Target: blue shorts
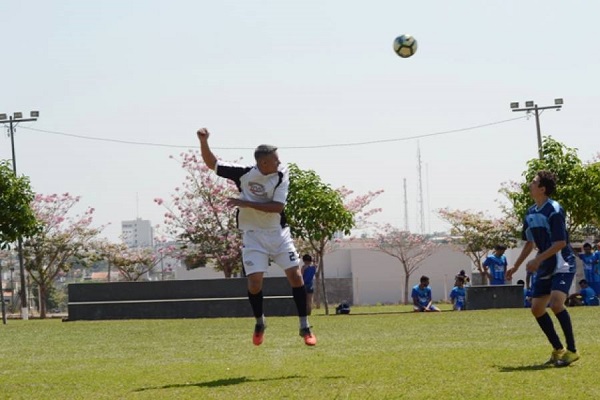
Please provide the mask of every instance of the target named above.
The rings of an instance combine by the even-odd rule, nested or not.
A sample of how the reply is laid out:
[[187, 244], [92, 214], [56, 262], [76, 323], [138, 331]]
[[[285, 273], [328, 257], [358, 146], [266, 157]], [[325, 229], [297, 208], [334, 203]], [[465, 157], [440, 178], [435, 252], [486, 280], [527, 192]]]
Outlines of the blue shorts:
[[542, 297], [548, 295], [553, 291], [560, 291], [568, 295], [575, 275], [575, 273], [558, 273], [547, 279], [537, 279], [533, 285], [532, 290], [532, 297], [535, 298]]
[[305, 286], [306, 292], [307, 293], [311, 294], [314, 293], [314, 285], [309, 285], [311, 286]]

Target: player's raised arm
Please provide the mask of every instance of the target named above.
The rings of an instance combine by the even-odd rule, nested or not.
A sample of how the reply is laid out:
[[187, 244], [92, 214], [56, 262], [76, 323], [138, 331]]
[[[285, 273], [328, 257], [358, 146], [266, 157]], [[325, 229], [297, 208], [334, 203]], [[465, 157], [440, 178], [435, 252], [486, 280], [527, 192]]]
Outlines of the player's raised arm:
[[209, 131], [205, 128], [200, 128], [197, 132], [197, 136], [200, 142], [201, 155], [204, 162], [210, 169], [214, 170], [217, 162], [217, 159], [210, 149], [208, 143]]

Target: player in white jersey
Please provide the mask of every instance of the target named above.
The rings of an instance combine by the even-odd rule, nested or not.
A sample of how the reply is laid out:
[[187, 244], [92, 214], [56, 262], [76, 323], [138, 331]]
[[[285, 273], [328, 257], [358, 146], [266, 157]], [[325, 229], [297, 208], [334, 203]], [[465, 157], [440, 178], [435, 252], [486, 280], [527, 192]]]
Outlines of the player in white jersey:
[[310, 328], [307, 315], [306, 292], [299, 266], [299, 258], [285, 220], [284, 207], [287, 199], [289, 184], [289, 176], [287, 170], [281, 168], [276, 146], [261, 145], [256, 148], [254, 155], [256, 162], [255, 166], [245, 166], [219, 161], [211, 150], [208, 143], [209, 133], [205, 127], [197, 130], [203, 162], [220, 176], [232, 180], [240, 192], [239, 198], [228, 198], [228, 205], [237, 207], [237, 217], [238, 227], [243, 231], [243, 248], [242, 253], [244, 269], [248, 282], [248, 296], [256, 321], [252, 342], [257, 346], [262, 344], [266, 325], [263, 310], [263, 275], [267, 270], [270, 258], [285, 270], [286, 276], [292, 288], [292, 294], [297, 308], [300, 321], [300, 334], [308, 346], [316, 346], [316, 338]]

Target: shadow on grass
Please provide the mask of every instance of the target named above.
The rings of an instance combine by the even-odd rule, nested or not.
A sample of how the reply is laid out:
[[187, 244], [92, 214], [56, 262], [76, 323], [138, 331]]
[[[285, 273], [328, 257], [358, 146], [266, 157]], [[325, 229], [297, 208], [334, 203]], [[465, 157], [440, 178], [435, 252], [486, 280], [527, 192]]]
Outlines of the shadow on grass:
[[210, 387], [208, 388], [221, 387], [235, 385], [246, 383], [255, 382], [277, 381], [280, 380], [295, 379], [306, 378], [305, 376], [295, 375], [291, 375], [287, 376], [272, 378], [262, 378], [258, 379], [248, 378], [243, 376], [234, 378], [220, 379], [204, 382], [190, 383], [172, 384], [160, 386], [136, 389], [135, 392], [139, 392], [152, 390], [193, 387]]
[[515, 372], [532, 371], [545, 370], [549, 368], [554, 368], [554, 366], [552, 365], [538, 364], [534, 365], [511, 366], [496, 366], [496, 367], [499, 371], [500, 372]]

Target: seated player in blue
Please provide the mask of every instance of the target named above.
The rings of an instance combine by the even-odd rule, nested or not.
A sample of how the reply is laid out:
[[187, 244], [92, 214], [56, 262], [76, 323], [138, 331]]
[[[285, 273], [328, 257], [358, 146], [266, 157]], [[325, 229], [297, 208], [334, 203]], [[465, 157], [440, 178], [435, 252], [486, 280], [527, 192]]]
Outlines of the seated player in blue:
[[[536, 203], [527, 210], [523, 223], [522, 238], [526, 243], [512, 268], [507, 271], [507, 280], [511, 278], [535, 247], [538, 251], [535, 257], [527, 262], [526, 270], [537, 273], [533, 288], [531, 311], [553, 348], [550, 360], [545, 364], [559, 366], [566, 366], [578, 360], [581, 356], [577, 353], [571, 319], [565, 304], [575, 273], [575, 255], [570, 245], [566, 225], [566, 213], [559, 203], [549, 197], [555, 193], [556, 187], [556, 177], [551, 171], [538, 171], [529, 184], [530, 196]], [[566, 340], [566, 350], [555, 329], [551, 318], [545, 309], [549, 305], [560, 324]]]
[[506, 250], [506, 246], [499, 244], [495, 246], [494, 251], [491, 256], [490, 254], [483, 263], [485, 273], [488, 278], [491, 285], [501, 285], [505, 284], [506, 273], [507, 269], [507, 261], [504, 253]]
[[583, 253], [579, 253], [578, 257], [582, 260], [584, 269], [584, 277], [588, 284], [596, 293], [600, 293], [600, 273], [599, 269], [600, 259], [600, 253], [596, 252], [592, 252], [592, 247], [590, 243], [584, 243], [583, 248]]
[[569, 304], [575, 306], [596, 306], [600, 305], [600, 301], [597, 296], [595, 291], [588, 284], [585, 278], [579, 281], [581, 289], [579, 293], [575, 293], [569, 296]]
[[429, 286], [429, 278], [426, 276], [422, 276], [420, 279], [420, 284], [416, 285], [412, 288], [413, 308], [415, 312], [429, 312], [434, 311], [439, 312], [441, 310], [432, 304], [432, 292]]
[[464, 287], [464, 282], [465, 280], [463, 276], [456, 276], [455, 285], [450, 293], [450, 297], [452, 301], [453, 305], [453, 310], [460, 311], [464, 310], [465, 308], [466, 291]]

